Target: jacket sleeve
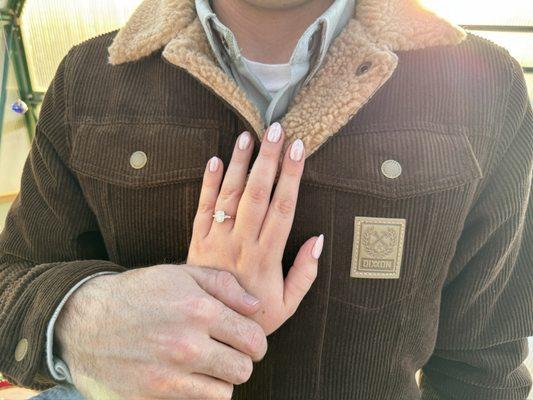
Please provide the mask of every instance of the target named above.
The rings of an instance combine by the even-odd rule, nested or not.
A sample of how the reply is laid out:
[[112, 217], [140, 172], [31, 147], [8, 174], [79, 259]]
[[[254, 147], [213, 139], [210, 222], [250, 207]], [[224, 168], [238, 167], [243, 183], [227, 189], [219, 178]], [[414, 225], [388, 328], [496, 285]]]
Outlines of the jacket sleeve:
[[21, 189], [8, 214], [4, 230], [0, 235], [0, 370], [9, 381], [17, 385], [42, 390], [56, 384], [47, 367], [45, 348], [47, 325], [60, 301], [72, 287], [84, 278], [101, 271], [112, 271], [123, 272], [126, 268], [107, 261], [107, 253], [95, 218], [85, 200], [76, 178], [68, 167], [69, 141], [69, 125], [67, 121], [69, 54], [62, 61], [45, 96], [30, 153], [24, 167], [21, 184]]
[[493, 156], [495, 161], [480, 186], [477, 197], [469, 212], [442, 294], [438, 337], [433, 355], [421, 371], [422, 400], [525, 400], [531, 388], [531, 377], [523, 362], [528, 352], [527, 337], [533, 335], [533, 202], [531, 194], [533, 163], [533, 115], [522, 69], [513, 58], [512, 77], [507, 108], [498, 139], [499, 144]]

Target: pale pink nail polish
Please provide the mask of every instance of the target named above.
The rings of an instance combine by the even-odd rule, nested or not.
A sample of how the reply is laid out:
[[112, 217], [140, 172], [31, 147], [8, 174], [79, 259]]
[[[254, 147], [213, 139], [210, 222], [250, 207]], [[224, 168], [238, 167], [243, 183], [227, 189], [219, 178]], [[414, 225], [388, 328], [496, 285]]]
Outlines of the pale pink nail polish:
[[216, 157], [212, 157], [209, 161], [209, 171], [211, 172], [215, 172], [218, 170], [219, 164], [219, 159]]
[[324, 236], [325, 235], [321, 234], [316, 241], [312, 249], [312, 252], [311, 252], [313, 259], [314, 257], [317, 261], [319, 259], [323, 249], [324, 240]]
[[238, 146], [240, 150], [246, 150], [251, 140], [249, 132], [245, 131], [240, 136], [238, 142]]
[[276, 143], [280, 140], [281, 136], [281, 126], [278, 122], [274, 122], [269, 128], [268, 130], [267, 139], [269, 142]]
[[304, 150], [304, 146], [302, 140], [298, 139], [292, 144], [289, 156], [294, 161], [301, 161], [303, 156]]

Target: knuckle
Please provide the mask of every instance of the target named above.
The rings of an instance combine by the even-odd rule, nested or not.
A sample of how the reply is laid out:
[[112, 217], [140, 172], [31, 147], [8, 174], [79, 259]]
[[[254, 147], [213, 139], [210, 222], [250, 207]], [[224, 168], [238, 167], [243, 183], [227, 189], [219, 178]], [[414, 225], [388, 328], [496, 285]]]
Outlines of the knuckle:
[[164, 395], [172, 392], [171, 383], [167, 376], [162, 371], [161, 366], [146, 366], [143, 371], [142, 378], [142, 387], [148, 392], [153, 393], [151, 394], [159, 393]]
[[253, 363], [250, 357], [242, 357], [242, 359], [235, 363], [236, 371], [236, 380], [235, 384], [241, 384], [247, 382], [250, 378], [252, 374], [253, 370]]
[[247, 341], [250, 351], [254, 356], [261, 357], [266, 353], [267, 342], [265, 334], [262, 328], [259, 325], [255, 324], [249, 328], [246, 334]]
[[233, 396], [233, 392], [234, 388], [233, 385], [229, 384], [224, 384], [221, 389], [220, 391], [220, 395], [219, 397], [223, 400], [231, 400]]
[[292, 179], [295, 178], [299, 178], [301, 174], [302, 170], [295, 165], [293, 164], [284, 164], [282, 168], [282, 174]]
[[238, 199], [241, 197], [242, 193], [242, 188], [234, 186], [225, 186], [227, 187], [222, 187], [222, 188], [219, 194], [219, 199], [224, 200], [224, 201]]
[[263, 203], [268, 200], [269, 192], [266, 187], [258, 185], [255, 185], [248, 187], [248, 196], [252, 203]]
[[188, 299], [186, 306], [186, 312], [191, 319], [196, 320], [200, 320], [202, 321], [210, 318], [212, 311], [213, 306], [211, 299], [205, 296], [196, 296]]
[[148, 334], [146, 338], [149, 342], [154, 344], [156, 347], [158, 355], [162, 355], [166, 353], [169, 347], [172, 347], [169, 343], [169, 335], [160, 331], [153, 331]]
[[299, 279], [292, 283], [290, 290], [297, 295], [299, 295], [307, 293], [310, 287], [315, 280], [317, 275], [315, 271], [303, 271], [300, 276]]
[[274, 201], [272, 205], [275, 212], [282, 217], [285, 218], [291, 217], [295, 209], [295, 205], [296, 203], [292, 199], [286, 198], [281, 198], [283, 199], [278, 199]]
[[201, 355], [201, 350], [193, 341], [188, 338], [177, 338], [174, 344], [174, 348], [170, 351], [174, 356], [173, 358], [177, 361], [186, 365], [198, 361]]
[[210, 395], [205, 395], [201, 399], [218, 400], [231, 400], [233, 395], [233, 390], [234, 388], [232, 384], [225, 382], [221, 382], [220, 384], [210, 390]]
[[262, 146], [260, 150], [260, 156], [269, 161], [273, 161], [278, 159], [279, 157], [279, 152], [277, 149], [273, 148], [270, 146]]
[[210, 203], [204, 202], [200, 202], [198, 208], [198, 212], [203, 214], [207, 214], [212, 213], [214, 209], [212, 204]]
[[192, 379], [187, 379], [186, 377], [178, 380], [177, 385], [177, 393], [181, 396], [187, 396], [184, 398], [207, 398], [206, 388], [199, 384], [196, 380]]
[[208, 365], [208, 369], [216, 372], [219, 374], [224, 374], [230, 376], [234, 364], [229, 362], [228, 358], [225, 353], [221, 352], [219, 349], [215, 349], [211, 348], [208, 359], [206, 361]]
[[306, 268], [305, 271], [302, 272], [302, 278], [308, 285], [306, 286], [310, 286], [315, 280], [317, 276], [317, 272], [316, 268], [309, 270], [309, 268]]
[[215, 175], [210, 173], [206, 170], [204, 173], [204, 176], [202, 181], [202, 185], [204, 188], [211, 189], [216, 189], [218, 188], [220, 184], [220, 180], [217, 176], [215, 173]]
[[203, 385], [199, 383], [194, 380], [188, 380], [187, 383], [187, 391], [191, 397], [196, 398], [201, 396], [205, 398], [207, 388]]
[[235, 336], [239, 341], [248, 346], [249, 340], [248, 342], [249, 332], [248, 324], [242, 321], [238, 320], [239, 321], [235, 321], [234, 327], [235, 331]]
[[227, 307], [222, 307], [222, 309], [217, 314], [218, 320], [221, 325], [227, 328], [232, 326], [234, 322], [233, 310]]

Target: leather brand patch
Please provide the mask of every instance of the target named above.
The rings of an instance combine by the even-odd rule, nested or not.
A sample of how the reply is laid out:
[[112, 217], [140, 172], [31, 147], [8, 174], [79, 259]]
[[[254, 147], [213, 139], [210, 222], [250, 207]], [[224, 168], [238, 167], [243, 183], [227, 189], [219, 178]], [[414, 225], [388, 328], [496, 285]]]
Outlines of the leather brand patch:
[[351, 271], [350, 276], [354, 278], [385, 279], [399, 279], [403, 252], [406, 219], [363, 217], [355, 217], [354, 238]]

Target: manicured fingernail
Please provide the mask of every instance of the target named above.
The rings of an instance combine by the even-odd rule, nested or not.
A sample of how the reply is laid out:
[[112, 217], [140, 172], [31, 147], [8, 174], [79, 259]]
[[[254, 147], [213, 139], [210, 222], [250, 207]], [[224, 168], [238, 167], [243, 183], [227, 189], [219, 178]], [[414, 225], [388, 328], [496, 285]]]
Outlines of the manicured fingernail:
[[246, 304], [252, 306], [254, 306], [258, 304], [259, 302], [260, 301], [256, 298], [247, 293], [244, 293], [243, 295], [243, 299]]
[[302, 140], [298, 139], [292, 144], [290, 152], [290, 158], [294, 161], [301, 161], [303, 156], [304, 150], [304, 146]]
[[218, 170], [219, 164], [219, 159], [216, 157], [212, 157], [209, 161], [209, 171], [211, 172], [215, 172]]
[[318, 260], [319, 259], [322, 252], [324, 241], [324, 236], [325, 235], [321, 234], [316, 241], [314, 245], [311, 253], [313, 257], [314, 258]]
[[249, 132], [245, 131], [240, 136], [238, 140], [238, 146], [240, 150], [246, 150], [250, 142], [250, 136]]
[[277, 143], [280, 140], [281, 136], [281, 126], [278, 122], [274, 122], [268, 129], [267, 140], [273, 143]]

